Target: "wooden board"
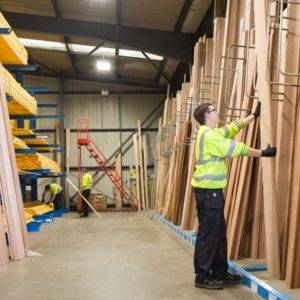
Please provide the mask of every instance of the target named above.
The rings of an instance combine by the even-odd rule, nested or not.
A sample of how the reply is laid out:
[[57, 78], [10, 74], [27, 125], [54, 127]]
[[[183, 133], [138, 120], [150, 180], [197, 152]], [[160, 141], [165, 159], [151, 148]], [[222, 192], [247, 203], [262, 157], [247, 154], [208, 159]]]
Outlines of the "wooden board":
[[[122, 180], [122, 160], [121, 153], [118, 153], [115, 157], [115, 170], [117, 173], [121, 178]], [[123, 196], [121, 192], [116, 188], [115, 192], [116, 196], [116, 208], [122, 208], [122, 198]]]
[[138, 131], [137, 135], [138, 141], [138, 162], [140, 170], [140, 178], [141, 192], [141, 196], [142, 206], [145, 211], [145, 188], [144, 177], [143, 158], [142, 140], [141, 127], [141, 122], [142, 121], [138, 120]]
[[10, 124], [8, 114], [8, 110], [6, 97], [3, 82], [3, 78], [0, 74], [0, 130], [2, 137], [0, 140], [0, 179], [3, 207], [5, 212], [8, 228], [8, 235], [10, 243], [10, 252], [12, 260], [17, 260], [25, 258], [25, 251], [28, 247], [27, 233], [23, 208], [22, 205], [22, 199], [19, 179], [14, 150], [12, 142], [13, 141], [10, 128]]
[[[70, 128], [66, 128], [66, 164], [66, 171], [65, 169], [66, 177], [68, 178], [70, 174], [70, 144], [71, 146], [70, 139]], [[65, 184], [65, 199], [66, 207], [69, 207], [70, 193], [69, 184]]]
[[[267, 57], [268, 41], [266, 31], [266, 9], [264, 1], [258, 0], [254, 0], [254, 4], [255, 26], [260, 29], [256, 31], [256, 45], [258, 68], [257, 66], [258, 76], [258, 82], [259, 98], [261, 102], [261, 123], [260, 130], [262, 147], [265, 148], [270, 143], [272, 144], [271, 110], [270, 112], [271, 103], [270, 86], [266, 80], [267, 66]], [[279, 279], [281, 275], [280, 266], [278, 220], [277, 207], [277, 199], [275, 189], [275, 159], [263, 158], [262, 161], [262, 172], [264, 205], [265, 219], [266, 237], [266, 248], [268, 271], [273, 277]]]
[[137, 134], [134, 134], [133, 137], [133, 141], [134, 159], [135, 164], [136, 182], [136, 189], [135, 194], [138, 201], [138, 210], [141, 210], [141, 194], [140, 177], [139, 165], [138, 154], [138, 149]]
[[144, 161], [144, 173], [145, 191], [145, 209], [149, 209], [150, 200], [149, 197], [149, 193], [148, 176], [148, 137], [149, 136], [145, 135], [143, 137], [143, 143]]

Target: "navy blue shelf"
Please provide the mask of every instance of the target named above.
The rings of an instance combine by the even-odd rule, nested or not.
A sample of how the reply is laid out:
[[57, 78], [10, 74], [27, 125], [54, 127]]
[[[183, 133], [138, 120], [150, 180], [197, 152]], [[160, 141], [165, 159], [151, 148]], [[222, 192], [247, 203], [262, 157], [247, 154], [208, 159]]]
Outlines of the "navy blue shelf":
[[9, 119], [20, 120], [28, 120], [45, 119], [64, 119], [65, 117], [65, 115], [32, 115], [13, 115], [15, 114], [8, 116], [11, 118]]
[[35, 154], [38, 152], [34, 149], [15, 149], [15, 153], [18, 154]]

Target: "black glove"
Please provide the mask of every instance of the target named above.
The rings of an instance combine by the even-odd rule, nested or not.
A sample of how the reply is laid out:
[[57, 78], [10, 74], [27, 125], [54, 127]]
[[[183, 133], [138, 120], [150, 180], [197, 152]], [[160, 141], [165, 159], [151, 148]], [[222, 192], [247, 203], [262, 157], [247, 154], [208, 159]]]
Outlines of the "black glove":
[[258, 103], [254, 112], [252, 113], [255, 118], [259, 117], [260, 115], [261, 106], [261, 102], [258, 102]]
[[268, 147], [264, 150], [262, 150], [262, 154], [261, 157], [275, 157], [277, 152], [277, 148], [275, 147], [271, 147], [269, 144]]

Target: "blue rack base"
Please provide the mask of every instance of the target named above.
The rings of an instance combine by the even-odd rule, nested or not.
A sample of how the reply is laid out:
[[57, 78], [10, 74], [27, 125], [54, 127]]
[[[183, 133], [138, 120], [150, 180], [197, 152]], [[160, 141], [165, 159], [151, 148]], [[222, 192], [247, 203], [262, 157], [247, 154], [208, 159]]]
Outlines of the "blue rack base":
[[[259, 271], [266, 271], [266, 265], [248, 266], [244, 268], [240, 267], [236, 262], [228, 261], [229, 265], [229, 271], [233, 274], [240, 274], [242, 277], [242, 283], [249, 288], [256, 294], [262, 298], [268, 300], [272, 299], [285, 300], [290, 300], [291, 298], [287, 295], [275, 289], [260, 279], [251, 274], [250, 271], [254, 272]], [[148, 211], [150, 218], [162, 223], [174, 232], [178, 236], [182, 238], [195, 247], [196, 236], [180, 228], [164, 218], [160, 215], [153, 211]]]

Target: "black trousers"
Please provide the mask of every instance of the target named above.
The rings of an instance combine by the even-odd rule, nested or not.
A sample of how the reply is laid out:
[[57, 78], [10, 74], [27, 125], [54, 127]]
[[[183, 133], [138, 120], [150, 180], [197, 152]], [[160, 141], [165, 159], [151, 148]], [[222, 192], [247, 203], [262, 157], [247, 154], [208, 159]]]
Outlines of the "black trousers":
[[54, 205], [54, 209], [57, 210], [62, 208], [63, 206], [63, 191], [62, 191], [56, 195], [53, 201]]
[[196, 278], [197, 281], [206, 279], [212, 276], [221, 276], [228, 270], [227, 253], [227, 248], [226, 225], [224, 217], [224, 197], [222, 189], [195, 189], [196, 205], [199, 223], [198, 231], [196, 241], [194, 257], [194, 263]]
[[[88, 216], [89, 214], [89, 206], [82, 198], [82, 209], [83, 215]], [[85, 199], [89, 201], [89, 200], [91, 189], [87, 189], [82, 191], [82, 195], [86, 198]]]

